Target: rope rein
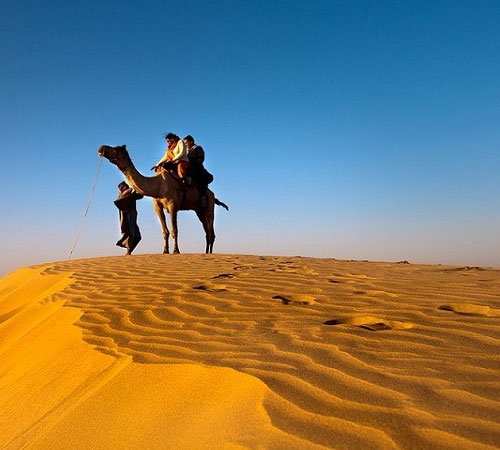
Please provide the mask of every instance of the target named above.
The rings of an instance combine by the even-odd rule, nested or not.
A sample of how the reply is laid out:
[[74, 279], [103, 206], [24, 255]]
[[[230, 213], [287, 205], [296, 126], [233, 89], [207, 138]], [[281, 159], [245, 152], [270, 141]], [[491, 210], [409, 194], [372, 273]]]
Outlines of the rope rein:
[[91, 202], [93, 197], [97, 182], [98, 177], [101, 167], [103, 160], [103, 156], [100, 156], [100, 160], [94, 180], [94, 181], [89, 197], [86, 209], [82, 218], [78, 232], [73, 245], [69, 253], [69, 258], [67, 259], [72, 259], [72, 255], [80, 237], [81, 232], [87, 216]]

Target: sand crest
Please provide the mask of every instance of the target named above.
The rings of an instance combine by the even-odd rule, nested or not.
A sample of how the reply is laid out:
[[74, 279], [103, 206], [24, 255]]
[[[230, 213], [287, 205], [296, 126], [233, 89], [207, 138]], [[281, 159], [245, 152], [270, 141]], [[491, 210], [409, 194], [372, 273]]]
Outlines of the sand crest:
[[444, 448], [483, 449], [500, 447], [500, 294], [500, 271], [495, 269], [362, 262], [292, 257], [266, 257], [231, 255], [142, 255], [70, 261], [20, 270], [0, 280], [0, 448], [29, 449], [293, 448]]

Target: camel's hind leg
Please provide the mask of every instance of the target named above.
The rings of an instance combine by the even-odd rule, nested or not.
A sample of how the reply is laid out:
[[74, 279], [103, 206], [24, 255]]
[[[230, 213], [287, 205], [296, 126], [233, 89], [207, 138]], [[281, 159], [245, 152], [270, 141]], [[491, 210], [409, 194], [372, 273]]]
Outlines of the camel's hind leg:
[[153, 206], [156, 213], [159, 219], [162, 229], [163, 236], [164, 240], [164, 244], [163, 253], [168, 255], [169, 251], [169, 231], [166, 222], [165, 214], [164, 213], [163, 206], [160, 201], [155, 199], [153, 202]]
[[[214, 219], [213, 212], [211, 215], [209, 212], [209, 205], [205, 208], [201, 208], [196, 211], [197, 215], [203, 226], [205, 232], [206, 244], [206, 248], [205, 253], [212, 253], [213, 249], [213, 245], [215, 240], [215, 234], [213, 225]], [[212, 209], [213, 211], [213, 204]]]
[[206, 252], [207, 253], [213, 253], [213, 247], [215, 239], [214, 222], [214, 218], [213, 211], [211, 216], [207, 221], [207, 227], [209, 231], [208, 236], [208, 248]]
[[209, 225], [211, 229], [210, 233], [209, 246], [209, 251], [206, 252], [212, 254], [213, 252], [213, 247], [215, 239], [215, 234], [213, 224], [213, 220]]

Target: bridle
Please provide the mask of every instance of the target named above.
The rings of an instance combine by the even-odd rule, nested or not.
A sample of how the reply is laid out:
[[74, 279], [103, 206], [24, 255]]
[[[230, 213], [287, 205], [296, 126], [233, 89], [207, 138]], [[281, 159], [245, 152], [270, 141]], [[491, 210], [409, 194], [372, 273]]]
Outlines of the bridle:
[[127, 166], [123, 167], [123, 168], [118, 166], [118, 167], [120, 171], [124, 171], [128, 168], [134, 165], [133, 164], [131, 161]]

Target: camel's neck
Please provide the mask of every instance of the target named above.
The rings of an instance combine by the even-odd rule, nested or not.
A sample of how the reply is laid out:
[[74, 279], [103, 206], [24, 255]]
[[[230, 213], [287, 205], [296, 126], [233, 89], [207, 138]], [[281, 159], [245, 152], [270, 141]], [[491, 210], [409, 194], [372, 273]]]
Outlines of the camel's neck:
[[134, 190], [143, 195], [157, 198], [162, 196], [161, 189], [161, 181], [162, 181], [160, 176], [148, 177], [143, 176], [135, 167], [132, 163], [129, 166], [123, 169], [120, 169]]

